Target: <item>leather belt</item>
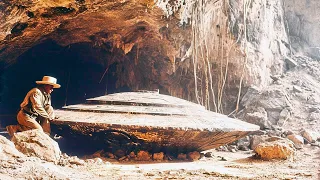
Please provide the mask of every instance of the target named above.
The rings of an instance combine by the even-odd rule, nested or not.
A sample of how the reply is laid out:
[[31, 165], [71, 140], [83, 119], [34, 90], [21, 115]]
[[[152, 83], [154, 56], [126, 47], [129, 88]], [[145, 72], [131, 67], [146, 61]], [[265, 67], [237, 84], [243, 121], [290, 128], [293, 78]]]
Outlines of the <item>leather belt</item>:
[[22, 110], [23, 112], [31, 117], [36, 117], [34, 118], [38, 117], [38, 114], [29, 112], [22, 108]]

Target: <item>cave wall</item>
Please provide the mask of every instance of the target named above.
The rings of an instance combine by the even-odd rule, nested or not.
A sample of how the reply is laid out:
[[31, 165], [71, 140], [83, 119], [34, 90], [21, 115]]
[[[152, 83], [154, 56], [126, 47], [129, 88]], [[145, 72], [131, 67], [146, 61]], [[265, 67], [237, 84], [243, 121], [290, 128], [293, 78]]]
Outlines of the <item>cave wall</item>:
[[319, 8], [320, 10], [320, 5], [319, 1], [315, 0], [283, 0], [284, 4], [285, 13], [286, 25], [288, 29], [288, 33], [290, 38], [290, 43], [292, 50], [296, 53], [305, 53], [310, 56], [314, 58], [319, 59], [320, 57], [320, 53], [319, 49], [320, 45], [320, 38], [319, 34], [320, 22], [320, 15]]

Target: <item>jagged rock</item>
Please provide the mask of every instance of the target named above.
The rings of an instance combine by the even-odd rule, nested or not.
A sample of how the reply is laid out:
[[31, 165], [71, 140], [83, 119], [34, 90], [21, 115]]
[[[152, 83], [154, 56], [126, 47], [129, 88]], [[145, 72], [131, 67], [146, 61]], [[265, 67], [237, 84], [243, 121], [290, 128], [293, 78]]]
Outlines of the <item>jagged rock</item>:
[[36, 130], [28, 130], [30, 131], [19, 132], [14, 134], [12, 140], [14, 143], [16, 148], [21, 152], [29, 156], [34, 156], [38, 157], [47, 161], [57, 162], [59, 161], [61, 152], [57, 142], [52, 139], [46, 134], [42, 131]]
[[246, 122], [247, 122], [258, 125], [262, 129], [270, 129], [271, 127], [271, 122], [269, 121], [268, 120], [267, 112], [262, 108], [261, 107], [257, 108], [257, 110], [259, 112], [247, 113], [244, 118]]
[[278, 125], [283, 126], [288, 119], [289, 119], [291, 114], [289, 110], [286, 108], [284, 108], [280, 113], [278, 122], [277, 123]]
[[254, 150], [260, 158], [264, 160], [279, 159], [287, 159], [292, 158], [295, 152], [294, 144], [290, 141], [285, 139], [279, 138], [281, 139], [274, 139], [268, 138], [265, 143], [260, 143]]
[[304, 140], [302, 136], [298, 135], [290, 134], [292, 135], [289, 135], [286, 137], [294, 143], [295, 148], [299, 149], [303, 148]]
[[301, 131], [302, 138], [303, 136], [309, 143], [313, 143], [319, 139], [320, 139], [320, 133], [318, 132], [306, 129], [305, 129]]
[[137, 154], [136, 158], [135, 159], [135, 160], [140, 161], [147, 161], [151, 160], [152, 155], [148, 152], [146, 151], [139, 151]]
[[5, 161], [13, 157], [13, 158], [24, 157], [24, 154], [23, 154], [16, 149], [13, 143], [3, 136], [0, 135], [0, 160], [4, 160]]
[[296, 61], [289, 57], [287, 57], [286, 56], [285, 61], [287, 65], [287, 68], [290, 69], [292, 69], [296, 67], [297, 65], [298, 67], [298, 63]]
[[153, 156], [153, 160], [158, 161], [160, 161], [164, 159], [164, 153], [162, 152], [158, 152], [160, 153], [154, 153]]
[[194, 152], [190, 152], [187, 154], [187, 158], [190, 160], [194, 161], [199, 160], [201, 155], [200, 154], [198, 151], [192, 151]]
[[267, 135], [260, 136], [256, 135], [255, 135], [251, 138], [250, 147], [253, 151], [257, 146], [259, 144], [264, 142], [268, 137]]

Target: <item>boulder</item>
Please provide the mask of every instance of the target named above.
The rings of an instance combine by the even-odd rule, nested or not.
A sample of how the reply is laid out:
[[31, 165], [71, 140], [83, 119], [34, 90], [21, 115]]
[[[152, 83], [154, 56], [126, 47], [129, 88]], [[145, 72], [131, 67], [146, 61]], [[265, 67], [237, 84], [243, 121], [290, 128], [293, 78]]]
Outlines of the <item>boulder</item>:
[[24, 157], [24, 154], [23, 154], [17, 150], [12, 142], [5, 137], [0, 135], [0, 161], [4, 160], [5, 161], [11, 158], [15, 158]]
[[28, 131], [27, 131], [15, 133], [12, 139], [15, 145], [16, 149], [28, 156], [35, 156], [47, 161], [55, 162], [56, 163], [59, 161], [61, 153], [60, 149], [57, 142], [52, 139], [46, 134], [43, 131], [39, 130], [30, 130]]
[[264, 160], [279, 159], [288, 159], [292, 157], [295, 153], [295, 151], [294, 144], [290, 141], [286, 139], [278, 138], [272, 138], [274, 139], [269, 138], [271, 139], [266, 139], [266, 141], [264, 143], [258, 144], [256, 148], [254, 150], [260, 158]]

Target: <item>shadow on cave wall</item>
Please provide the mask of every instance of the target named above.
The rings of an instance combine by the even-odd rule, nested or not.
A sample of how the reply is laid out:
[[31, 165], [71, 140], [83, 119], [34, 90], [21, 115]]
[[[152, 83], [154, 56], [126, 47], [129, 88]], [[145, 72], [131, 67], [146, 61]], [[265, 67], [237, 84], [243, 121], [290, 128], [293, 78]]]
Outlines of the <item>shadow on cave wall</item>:
[[[95, 97], [116, 92], [120, 90], [116, 88], [117, 75], [116, 73], [117, 63], [110, 65], [106, 74], [104, 74], [107, 63], [97, 59], [97, 54], [91, 44], [87, 43], [72, 44], [72, 46], [63, 47], [50, 40], [48, 40], [27, 51], [18, 58], [16, 63], [10, 66], [1, 73], [0, 103], [1, 125], [4, 126], [12, 123], [15, 119], [15, 115], [19, 109], [19, 106], [27, 92], [36, 85], [35, 81], [41, 80], [44, 75], [56, 77], [61, 85], [61, 89], [55, 89], [52, 95], [52, 104], [54, 108], [60, 108], [65, 105], [69, 105], [73, 104], [82, 103], [88, 98]], [[121, 91], [129, 91], [129, 88], [122, 88]], [[107, 56], [103, 58], [105, 62], [108, 60]], [[104, 52], [108, 55], [109, 52]]]

